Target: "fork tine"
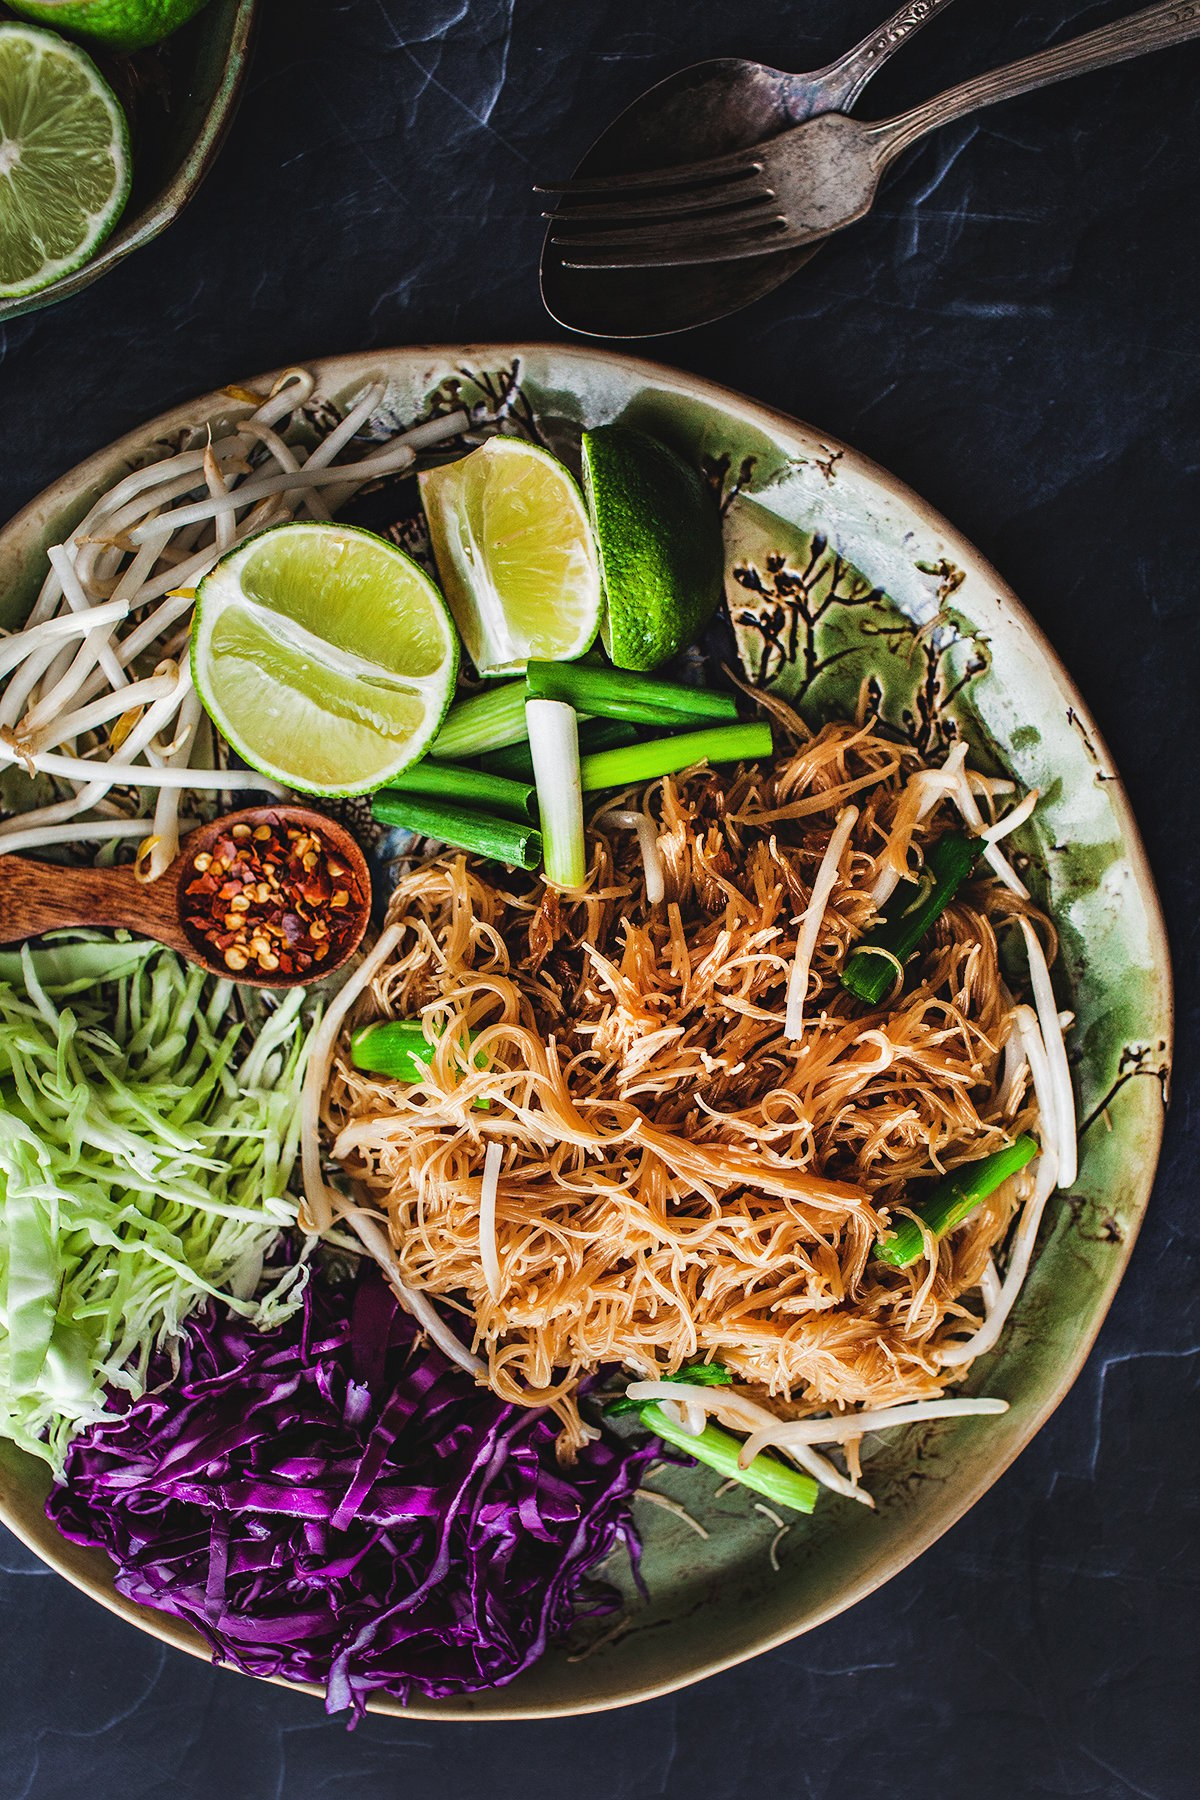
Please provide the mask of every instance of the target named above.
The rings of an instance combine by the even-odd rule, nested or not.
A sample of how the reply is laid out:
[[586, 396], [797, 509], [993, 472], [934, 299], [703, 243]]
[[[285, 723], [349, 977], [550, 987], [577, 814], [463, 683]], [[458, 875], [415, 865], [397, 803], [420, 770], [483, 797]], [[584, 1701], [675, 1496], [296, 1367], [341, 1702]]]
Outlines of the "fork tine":
[[687, 219], [641, 224], [613, 224], [609, 229], [554, 231], [552, 222], [551, 242], [564, 252], [580, 250], [633, 250], [693, 247], [706, 248], [717, 255], [716, 246], [732, 236], [741, 238], [754, 230], [777, 230], [786, 226], [786, 220], [773, 200], [759, 205], [733, 210], [715, 222], [709, 215]]
[[533, 191], [538, 194], [559, 195], [571, 199], [597, 194], [618, 194], [648, 189], [702, 186], [709, 179], [747, 180], [763, 173], [763, 161], [750, 151], [736, 151], [723, 156], [692, 163], [619, 175], [580, 178], [537, 184]]
[[584, 271], [590, 270], [683, 267], [746, 259], [814, 243], [823, 234], [814, 232], [731, 232], [680, 243], [673, 234], [657, 233], [657, 243], [636, 246], [610, 241], [607, 247], [588, 247], [581, 242], [565, 240], [557, 246], [563, 267]]
[[775, 199], [774, 189], [760, 185], [750, 189], [723, 183], [709, 188], [686, 190], [659, 198], [633, 199], [560, 206], [542, 215], [554, 223], [602, 223], [609, 220], [628, 221], [657, 218], [666, 220], [694, 215], [712, 214], [731, 207], [748, 207]]

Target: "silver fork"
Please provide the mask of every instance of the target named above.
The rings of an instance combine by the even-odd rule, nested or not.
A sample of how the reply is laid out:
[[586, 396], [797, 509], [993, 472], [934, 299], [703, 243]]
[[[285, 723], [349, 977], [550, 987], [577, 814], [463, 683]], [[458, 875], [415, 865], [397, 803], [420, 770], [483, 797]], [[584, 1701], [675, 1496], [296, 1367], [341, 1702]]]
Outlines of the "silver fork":
[[882, 175], [893, 160], [928, 132], [987, 105], [1200, 35], [1200, 0], [1171, 0], [951, 88], [923, 105], [890, 119], [867, 124], [840, 113], [823, 114], [757, 147], [690, 164], [627, 175], [545, 184], [539, 191], [566, 197], [552, 215], [552, 238], [566, 266], [579, 269], [669, 267], [747, 258], [806, 245], [865, 216], [873, 204]]

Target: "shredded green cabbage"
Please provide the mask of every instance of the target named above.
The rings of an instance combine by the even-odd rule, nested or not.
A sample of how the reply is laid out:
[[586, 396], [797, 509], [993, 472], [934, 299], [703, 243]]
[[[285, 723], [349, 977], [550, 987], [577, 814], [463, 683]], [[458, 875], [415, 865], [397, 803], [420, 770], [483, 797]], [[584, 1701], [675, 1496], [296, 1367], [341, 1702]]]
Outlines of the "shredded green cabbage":
[[296, 1202], [287, 1190], [299, 1146], [299, 1102], [309, 1030], [302, 1016], [303, 990], [290, 990], [252, 1035], [228, 982], [214, 980], [155, 944], [67, 933], [49, 945], [0, 957], [0, 1432], [59, 1469], [75, 1431], [102, 1415], [108, 1385], [141, 1395], [152, 1351], [177, 1343], [181, 1322], [208, 1297], [218, 1297], [259, 1326], [277, 1323], [297, 1308], [308, 1269], [303, 1257], [263, 1277], [264, 1263], [281, 1230], [296, 1224]]

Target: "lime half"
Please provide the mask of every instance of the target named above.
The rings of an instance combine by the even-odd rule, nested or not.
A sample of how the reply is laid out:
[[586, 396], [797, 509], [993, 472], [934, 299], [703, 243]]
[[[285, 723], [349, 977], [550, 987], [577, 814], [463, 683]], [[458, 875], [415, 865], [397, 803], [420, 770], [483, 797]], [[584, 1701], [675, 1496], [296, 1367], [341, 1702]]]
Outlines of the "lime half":
[[0, 25], [0, 298], [16, 298], [35, 293], [85, 264], [108, 236], [124, 208], [130, 190], [131, 162], [127, 122], [119, 103], [85, 52], [53, 35], [24, 25]]
[[462, 460], [423, 472], [418, 479], [443, 588], [466, 647], [482, 676], [521, 671], [529, 659], [568, 660], [581, 656], [593, 643], [599, 623], [601, 595], [597, 556], [586, 509], [571, 474], [548, 452], [518, 438], [493, 438]]
[[48, 25], [114, 50], [132, 51], [160, 41], [184, 23], [205, 4], [208, 0], [9, 0], [10, 10], [22, 17]]
[[616, 667], [639, 671], [652, 669], [695, 641], [713, 613], [722, 594], [724, 557], [719, 509], [699, 472], [664, 444], [633, 427], [613, 423], [583, 434], [584, 482], [599, 547], [606, 605], [602, 629], [603, 643]]
[[200, 584], [192, 635], [192, 669], [197, 690], [215, 725], [248, 764], [298, 790], [328, 795], [374, 790], [422, 755], [437, 730], [455, 687], [459, 651], [451, 619], [434, 584], [406, 554], [370, 532], [326, 522], [284, 524], [251, 538], [225, 556]]

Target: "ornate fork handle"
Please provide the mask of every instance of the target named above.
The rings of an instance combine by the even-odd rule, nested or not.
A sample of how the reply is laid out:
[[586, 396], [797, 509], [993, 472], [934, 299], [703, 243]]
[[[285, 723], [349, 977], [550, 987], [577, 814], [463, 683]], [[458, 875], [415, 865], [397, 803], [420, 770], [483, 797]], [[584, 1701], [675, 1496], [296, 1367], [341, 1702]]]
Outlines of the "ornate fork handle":
[[988, 105], [1088, 71], [1114, 64], [1200, 35], [1200, 0], [1171, 0], [956, 86], [917, 108], [867, 129], [876, 159], [881, 166], [930, 131]]
[[822, 109], [849, 111], [867, 84], [886, 60], [911, 36], [950, 4], [952, 0], [909, 0], [884, 23], [822, 72], [818, 79], [822, 92]]

